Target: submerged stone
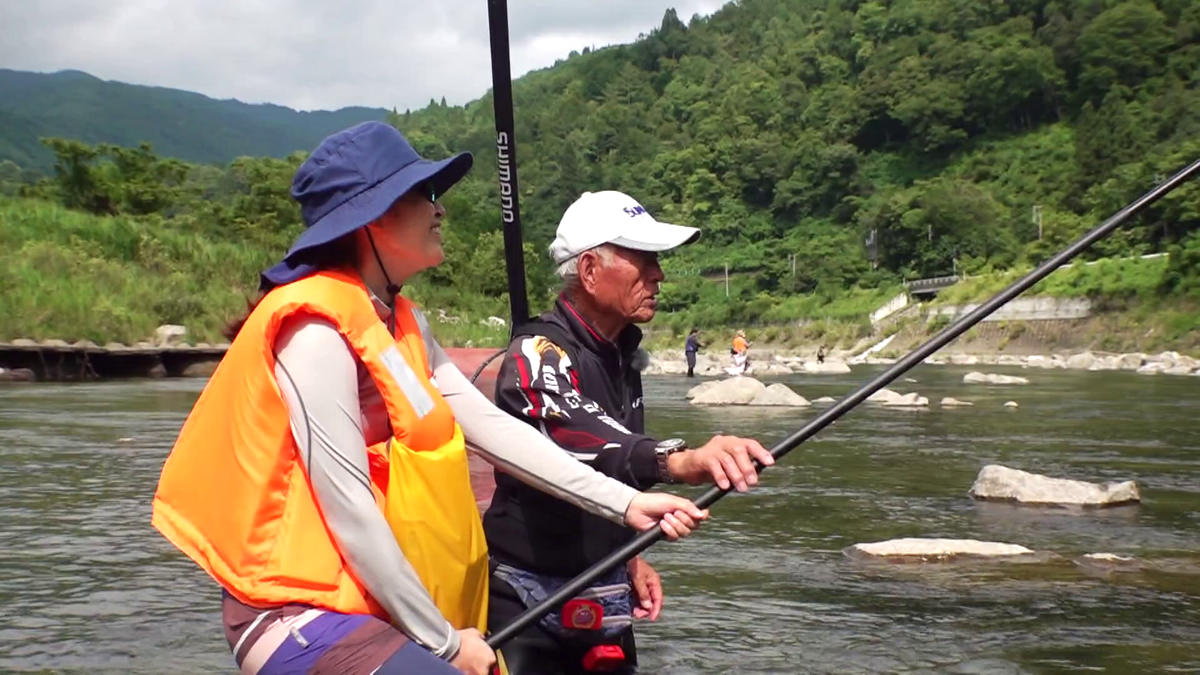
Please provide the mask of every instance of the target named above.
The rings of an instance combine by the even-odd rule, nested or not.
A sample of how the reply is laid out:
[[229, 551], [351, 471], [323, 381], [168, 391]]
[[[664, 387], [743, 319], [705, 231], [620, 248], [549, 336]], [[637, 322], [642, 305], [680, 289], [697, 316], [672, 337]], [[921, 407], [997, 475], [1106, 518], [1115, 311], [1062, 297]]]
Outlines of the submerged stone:
[[998, 558], [1034, 554], [1032, 550], [1020, 545], [968, 539], [914, 538], [902, 538], [877, 542], [856, 544], [844, 550], [844, 554], [854, 557], [918, 562], [943, 561], [966, 557], [973, 558]]

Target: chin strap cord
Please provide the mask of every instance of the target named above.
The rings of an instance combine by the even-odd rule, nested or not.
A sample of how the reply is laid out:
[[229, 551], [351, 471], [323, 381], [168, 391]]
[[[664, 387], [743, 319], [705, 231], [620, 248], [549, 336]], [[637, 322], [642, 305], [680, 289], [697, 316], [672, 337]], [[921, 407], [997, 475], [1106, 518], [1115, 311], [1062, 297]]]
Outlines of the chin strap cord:
[[401, 291], [401, 287], [392, 282], [385, 266], [383, 263], [369, 229], [364, 229], [371, 247], [373, 253], [387, 284], [385, 290], [387, 296], [386, 301], [389, 312], [387, 327], [390, 334], [395, 338], [395, 322], [396, 324], [395, 311], [396, 297]]

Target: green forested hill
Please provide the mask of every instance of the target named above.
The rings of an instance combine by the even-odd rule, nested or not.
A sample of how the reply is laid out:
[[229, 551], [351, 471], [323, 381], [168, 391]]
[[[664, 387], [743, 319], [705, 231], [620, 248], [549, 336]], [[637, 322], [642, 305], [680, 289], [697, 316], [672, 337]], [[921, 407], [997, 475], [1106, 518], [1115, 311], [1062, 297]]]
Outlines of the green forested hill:
[[329, 133], [368, 119], [383, 119], [387, 111], [368, 108], [347, 108], [336, 111], [301, 112], [277, 105], [253, 105], [231, 100], [217, 100], [192, 92], [101, 80], [76, 70], [46, 74], [0, 69], [0, 161], [9, 160], [28, 168], [50, 171], [54, 155], [38, 141], [39, 137], [67, 137], [87, 142], [134, 146], [148, 141], [162, 154], [192, 162], [225, 164], [244, 155], [282, 157], [295, 151], [310, 149]]
[[[636, 194], [663, 216], [703, 224], [710, 244], [754, 243], [814, 229], [827, 236], [853, 229], [856, 243], [879, 229], [879, 263], [893, 270], [922, 274], [949, 271], [952, 256], [1012, 260], [1036, 234], [1030, 207], [1041, 204], [1044, 222], [1096, 214], [1149, 187], [1156, 172], [1179, 167], [1200, 139], [1200, 4], [1183, 0], [978, 2], [963, 0], [897, 0], [891, 3], [850, 0], [745, 0], [686, 26], [670, 11], [658, 28], [635, 44], [578, 55], [517, 82], [516, 93], [521, 176], [531, 228], [544, 234], [571, 199], [585, 188], [614, 187]], [[460, 108], [429, 108], [396, 120], [432, 153], [467, 148], [492, 159], [489, 99]], [[931, 226], [933, 238], [909, 236]]]
[[[1027, 267], [1043, 259], [1200, 154], [1200, 4], [1190, 0], [891, 0], [740, 0], [707, 17], [682, 23], [673, 11], [636, 43], [577, 54], [515, 82], [519, 176], [534, 307], [546, 306], [550, 270], [543, 254], [563, 209], [584, 190], [619, 189], [638, 197], [659, 219], [702, 226], [702, 241], [664, 259], [670, 280], [660, 298], [661, 322], [670, 326], [775, 323], [818, 316], [860, 321], [903, 279], [963, 271], [978, 275]], [[23, 193], [75, 208], [136, 219], [143, 240], [158, 229], [269, 250], [246, 260], [272, 259], [300, 227], [285, 190], [299, 157], [240, 159], [222, 168], [187, 166], [158, 159], [146, 150], [98, 149], [57, 141], [58, 178]], [[438, 105], [388, 118], [429, 157], [469, 149], [477, 155], [474, 173], [446, 196], [450, 225], [446, 231], [447, 261], [410, 287], [442, 307], [501, 312], [504, 292], [491, 98], [487, 96], [461, 107]], [[1094, 257], [1172, 251], [1171, 262], [1158, 282], [1103, 280], [1091, 292], [1200, 300], [1200, 186], [1195, 181], [1154, 205], [1133, 225], [1095, 248]], [[253, 289], [254, 262], [246, 262], [239, 288]], [[717, 281], [730, 268], [729, 298]], [[158, 156], [178, 154], [151, 138]], [[30, 220], [25, 237], [40, 231]]]
[[[675, 278], [664, 304], [706, 324], [785, 317], [788, 305], [833, 298], [854, 287], [874, 288], [893, 280], [965, 271], [978, 273], [1040, 260], [1200, 154], [1200, 3], [1181, 0], [978, 1], [974, 0], [743, 0], [686, 26], [669, 10], [659, 27], [634, 44], [576, 55], [515, 84], [522, 203], [529, 240], [545, 245], [564, 207], [585, 189], [616, 188], [635, 194], [659, 217], [704, 227], [703, 242], [668, 261]], [[495, 193], [489, 99], [460, 108], [432, 107], [394, 120], [429, 153], [469, 148], [482, 156], [479, 192]], [[1097, 247], [1095, 255], [1121, 255], [1162, 250], [1200, 228], [1200, 186], [1179, 190], [1141, 220], [1142, 224]], [[730, 302], [699, 274], [723, 272], [725, 266], [746, 274]]]

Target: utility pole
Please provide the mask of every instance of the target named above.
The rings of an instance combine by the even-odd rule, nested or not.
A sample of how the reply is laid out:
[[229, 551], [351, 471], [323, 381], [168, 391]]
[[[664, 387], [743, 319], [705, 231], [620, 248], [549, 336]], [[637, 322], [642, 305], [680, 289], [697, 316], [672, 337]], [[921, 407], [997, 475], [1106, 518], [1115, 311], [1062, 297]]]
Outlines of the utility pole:
[[725, 280], [725, 288], [726, 298], [730, 297], [729, 296], [729, 274], [728, 265], [727, 262], [724, 266]]
[[1043, 229], [1042, 210], [1041, 205], [1034, 205], [1032, 208], [1032, 220], [1037, 225], [1038, 231], [1038, 240], [1041, 241], [1043, 237]]

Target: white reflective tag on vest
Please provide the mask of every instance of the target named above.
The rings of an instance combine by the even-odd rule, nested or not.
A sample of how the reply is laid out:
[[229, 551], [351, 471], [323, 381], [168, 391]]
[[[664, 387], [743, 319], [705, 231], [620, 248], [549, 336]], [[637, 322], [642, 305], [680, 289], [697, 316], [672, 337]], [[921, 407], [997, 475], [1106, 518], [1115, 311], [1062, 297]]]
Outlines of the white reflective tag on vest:
[[[423, 313], [414, 305], [410, 310], [418, 326], [427, 354], [428, 352], [428, 344], [432, 339], [428, 322]], [[429, 381], [433, 388], [440, 391], [440, 388], [436, 380], [436, 376], [431, 375]]]
[[418, 418], [422, 418], [434, 410], [434, 403], [431, 397], [421, 384], [415, 372], [399, 353], [394, 344], [381, 354], [380, 359], [408, 400]]

